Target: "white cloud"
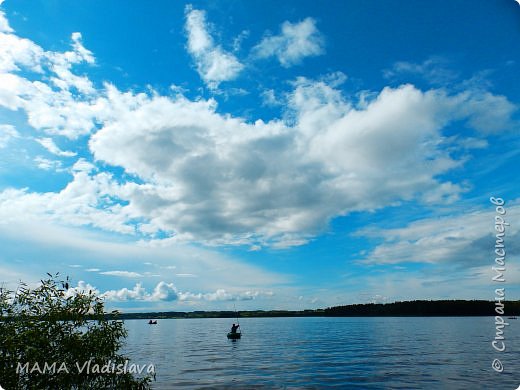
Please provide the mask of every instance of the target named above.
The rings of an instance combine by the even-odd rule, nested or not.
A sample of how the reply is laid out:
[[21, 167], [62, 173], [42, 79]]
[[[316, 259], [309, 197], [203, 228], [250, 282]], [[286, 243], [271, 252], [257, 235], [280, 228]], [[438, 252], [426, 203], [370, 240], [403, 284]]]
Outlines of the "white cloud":
[[[466, 91], [459, 94], [458, 98], [461, 100], [459, 109], [462, 116], [469, 116], [470, 125], [474, 128], [483, 133], [496, 133], [506, 128], [514, 125], [511, 116], [517, 108], [505, 96], [493, 94], [485, 89], [491, 84], [485, 77], [486, 72], [479, 72], [470, 79], [462, 82], [458, 89], [462, 88]], [[421, 63], [401, 62], [396, 62], [391, 69], [383, 72], [386, 77], [391, 78], [401, 75], [416, 74], [422, 76], [432, 84], [445, 85], [452, 83], [457, 78], [457, 74], [447, 67], [448, 62], [444, 59], [440, 57], [432, 57]], [[464, 104], [461, 101], [466, 100]]]
[[50, 160], [45, 158], [41, 156], [35, 156], [34, 161], [39, 169], [50, 171], [49, 170], [59, 171], [62, 167], [62, 165], [61, 161], [55, 160]]
[[77, 286], [75, 287], [70, 287], [66, 292], [65, 290], [65, 295], [66, 297], [70, 297], [75, 295], [79, 293], [87, 293], [87, 294], [91, 292], [95, 294], [95, 295], [99, 295], [100, 293], [98, 289], [88, 283], [87, 283], [83, 281], [79, 281]]
[[71, 71], [72, 66], [84, 62], [91, 64], [95, 63], [95, 60], [91, 52], [83, 46], [81, 33], [76, 32], [71, 35], [73, 51], [63, 52], [65, 53], [51, 52], [47, 52], [46, 56], [50, 63], [50, 68], [57, 76], [50, 79], [56, 86], [62, 90], [70, 90], [74, 87], [79, 92], [85, 94], [90, 94], [94, 92], [94, 88], [91, 81], [87, 77], [75, 75]]
[[[495, 242], [494, 219], [496, 214], [493, 206], [490, 202], [488, 210], [475, 210], [454, 215], [422, 219], [409, 224], [403, 228], [387, 229], [369, 228], [361, 230], [357, 234], [361, 236], [380, 239], [384, 241], [362, 258], [364, 262], [375, 264], [394, 264], [410, 262], [421, 263], [441, 263], [461, 266], [467, 268], [479, 267], [486, 263], [493, 264], [493, 257], [489, 257], [493, 251]], [[515, 202], [510, 202], [506, 205], [507, 213], [505, 218], [512, 225], [507, 228], [505, 239], [509, 257], [520, 253], [517, 243], [520, 236], [520, 230], [511, 222], [520, 219], [520, 206]]]
[[[360, 107], [324, 81], [298, 79], [288, 97], [293, 124], [278, 121], [249, 123], [240, 118], [217, 114], [215, 100], [191, 101], [180, 95], [174, 98], [121, 92], [109, 85], [103, 98], [111, 113], [101, 130], [92, 136], [89, 145], [96, 159], [124, 168], [127, 173], [138, 176], [142, 181], [117, 183], [108, 173], [96, 173], [93, 164], [80, 158], [73, 168], [73, 180], [60, 192], [40, 194], [19, 190], [5, 191], [0, 198], [0, 215], [3, 206], [25, 211], [30, 215], [74, 225], [88, 224], [112, 231], [134, 234], [133, 219], [144, 221], [136, 227], [143, 235], [152, 236], [159, 231], [169, 232], [178, 241], [202, 241], [208, 244], [270, 245], [280, 248], [302, 244], [324, 229], [332, 218], [352, 212], [380, 208], [400, 201], [417, 199], [427, 203], [452, 202], [465, 190], [465, 186], [438, 179], [439, 175], [461, 165], [465, 160], [451, 157], [442, 129], [452, 121], [465, 119], [478, 130], [489, 130], [479, 125], [488, 114], [482, 101], [494, 100], [493, 111], [507, 117], [514, 106], [504, 98], [489, 94], [483, 99], [474, 90], [452, 95], [439, 88], [423, 92], [410, 85], [384, 89]], [[41, 168], [52, 169], [52, 161], [38, 158]], [[464, 138], [452, 139], [452, 146], [464, 147]], [[507, 125], [507, 118], [494, 124]]]
[[310, 17], [298, 23], [283, 22], [281, 29], [281, 34], [272, 36], [267, 36], [253, 49], [254, 55], [260, 58], [276, 57], [282, 66], [289, 67], [300, 63], [306, 57], [324, 54], [324, 40], [320, 32], [316, 27], [316, 21]]
[[178, 295], [177, 290], [173, 283], [168, 283], [161, 281], [156, 285], [150, 298], [150, 300], [154, 300], [171, 301], [178, 299]]
[[[99, 268], [99, 264], [103, 264], [102, 271], [121, 270], [142, 274], [149, 281], [154, 274], [161, 274], [161, 280], [174, 281], [180, 291], [213, 291], [224, 288], [231, 291], [256, 291], [260, 289], [275, 288], [279, 291], [290, 282], [289, 278], [281, 274], [267, 271], [260, 267], [244, 263], [238, 259], [219, 253], [214, 250], [177, 243], [164, 243], [160, 246], [154, 246], [149, 243], [140, 244], [128, 239], [87, 228], [79, 228], [63, 227], [64, 223], [41, 220], [23, 220], [27, 214], [25, 209], [12, 208], [10, 218], [0, 218], [0, 269], [6, 269], [19, 260], [18, 267], [26, 268], [22, 280], [38, 283], [43, 273], [69, 267], [72, 257], [77, 264], [82, 264], [81, 268], [69, 268], [69, 276], [75, 280], [83, 280], [94, 277], [98, 289], [102, 291], [123, 288], [128, 280], [139, 280], [122, 277], [92, 276], [90, 268]], [[0, 284], [4, 281], [12, 281], [8, 273], [0, 273]], [[177, 277], [175, 273], [191, 273], [199, 277]], [[153, 259], [153, 267], [142, 264], [144, 259]], [[167, 268], [173, 264], [177, 265], [175, 269]], [[153, 275], [147, 274], [151, 270]]]
[[42, 63], [45, 55], [43, 49], [30, 40], [19, 37], [4, 30], [4, 32], [0, 32], [0, 73], [20, 70], [20, 66], [25, 67], [35, 72], [42, 72]]
[[[72, 33], [72, 51], [62, 52], [46, 51], [32, 41], [19, 37], [13, 33], [7, 32], [0, 32], [0, 107], [4, 107], [10, 110], [24, 110], [27, 115], [29, 124], [36, 129], [44, 131], [49, 134], [63, 135], [73, 139], [81, 135], [89, 133], [95, 126], [96, 121], [106, 119], [109, 111], [105, 99], [98, 99], [98, 94], [88, 77], [76, 75], [72, 71], [73, 66], [85, 62], [91, 65], [95, 60], [91, 53], [81, 44], [81, 33]], [[15, 72], [20, 70], [27, 70], [33, 72], [35, 77], [25, 78]]]
[[461, 115], [469, 115], [469, 124], [474, 128], [484, 134], [489, 133], [497, 133], [501, 132], [506, 128], [513, 126], [517, 126], [511, 118], [516, 110], [516, 106], [512, 103], [503, 95], [496, 95], [486, 91], [477, 91], [477, 93], [466, 92], [461, 94], [461, 99], [465, 100], [459, 107]]
[[178, 298], [175, 286], [171, 283], [159, 282], [151, 294], [147, 292], [145, 288], [138, 282], [132, 289], [124, 288], [117, 290], [110, 290], [103, 292], [100, 291], [95, 287], [83, 281], [79, 281], [77, 286], [69, 288], [66, 292], [66, 296], [72, 296], [78, 293], [87, 293], [90, 291], [94, 293], [98, 296], [108, 301], [148, 301], [152, 302], [165, 301], [173, 301], [178, 299]]
[[189, 302], [202, 301], [212, 302], [219, 301], [231, 301], [252, 300], [258, 297], [270, 297], [274, 295], [272, 291], [252, 291], [248, 290], [235, 293], [231, 293], [222, 288], [210, 293], [179, 292], [174, 284], [161, 281], [155, 286], [152, 292], [148, 292], [141, 283], [137, 283], [132, 289], [124, 288], [117, 290], [109, 290], [101, 293], [98, 289], [83, 281], [79, 281], [77, 287], [72, 287], [65, 293], [69, 296], [79, 292], [86, 292], [91, 291], [108, 301], [142, 301], [155, 302], [164, 301], [168, 302], [175, 301], [185, 301]]
[[11, 139], [20, 137], [19, 133], [18, 133], [14, 127], [15, 126], [7, 125], [0, 125], [0, 149], [5, 148]]
[[[287, 96], [292, 115], [292, 125], [279, 121], [248, 123], [242, 119], [216, 113], [215, 100], [191, 101], [179, 95], [174, 99], [162, 97], [137, 98], [132, 110], [121, 110], [119, 117], [92, 136], [89, 145], [96, 159], [125, 168], [127, 172], [140, 177], [145, 183], [126, 183], [118, 188], [117, 196], [129, 201], [128, 213], [145, 217], [149, 221], [141, 227], [148, 232], [160, 230], [172, 232], [178, 240], [202, 240], [209, 244], [270, 244], [280, 247], [300, 245], [325, 228], [330, 219], [353, 211], [372, 210], [406, 200], [421, 200], [426, 203], [453, 202], [467, 187], [439, 179], [440, 175], [464, 164], [464, 159], [455, 159], [444, 145], [448, 140], [441, 131], [453, 121], [465, 120], [479, 130], [478, 122], [488, 114], [476, 91], [451, 94], [440, 88], [424, 92], [410, 85], [384, 89], [360, 108], [324, 81], [314, 81], [301, 78], [294, 85], [294, 91]], [[113, 92], [111, 99], [113, 105], [124, 95]], [[509, 107], [512, 103], [497, 97], [496, 103]], [[507, 116], [511, 110], [495, 110]], [[451, 139], [454, 148], [460, 139]], [[336, 86], [336, 77], [329, 81]]]
[[34, 128], [53, 135], [62, 135], [75, 140], [81, 135], [88, 134], [95, 126], [95, 121], [102, 118], [107, 119], [104, 115], [109, 111], [105, 99], [98, 99], [92, 96], [77, 97], [68, 90], [55, 90], [49, 85], [39, 81], [32, 81], [11, 73], [0, 73], [0, 105], [11, 110], [23, 109], [28, 117], [28, 124]]
[[[3, 32], [9, 33], [13, 32], [13, 30], [9, 25], [7, 18], [6, 20], [5, 14], [4, 12], [0, 10], [0, 33]], [[0, 7], [3, 2], [3, 0], [0, 0]]]
[[250, 31], [248, 30], [243, 30], [233, 41], [233, 51], [237, 52], [238, 51], [241, 49], [242, 42], [249, 37], [250, 33]]
[[52, 138], [38, 138], [34, 140], [40, 144], [51, 153], [56, 155], [59, 156], [68, 157], [72, 157], [78, 155], [74, 152], [68, 151], [62, 151], [54, 142]]
[[83, 172], [88, 173], [96, 169], [94, 165], [83, 158], [79, 158], [74, 164], [72, 168], [73, 173], [74, 172]]
[[105, 275], [114, 276], [132, 278], [140, 277], [144, 276], [140, 274], [135, 272], [125, 271], [103, 271], [105, 272], [100, 272], [100, 274]]
[[434, 84], [445, 84], [453, 81], [458, 75], [448, 67], [448, 61], [441, 57], [431, 57], [421, 63], [415, 63], [404, 61], [399, 61], [394, 64], [391, 69], [388, 69], [383, 72], [384, 76], [388, 78], [393, 78], [402, 75], [418, 75], [423, 77], [430, 82]]
[[234, 55], [224, 50], [219, 46], [214, 43], [213, 39], [208, 31], [209, 27], [206, 21], [205, 11], [192, 9], [190, 5], [186, 9], [186, 29], [188, 41], [188, 50], [195, 61], [198, 73], [207, 85], [211, 88], [217, 88], [221, 82], [227, 81], [235, 79], [244, 67]]
[[150, 296], [142, 286], [141, 283], [137, 283], [132, 289], [124, 288], [117, 290], [109, 290], [101, 294], [102, 297], [109, 301], [116, 301], [139, 300], [149, 300]]
[[71, 71], [72, 66], [84, 62], [93, 64], [95, 61], [91, 52], [84, 47], [81, 41], [81, 34], [76, 32], [71, 35], [73, 50], [61, 53], [59, 52], [45, 51], [39, 46], [30, 40], [19, 37], [13, 33], [12, 29], [2, 28], [2, 18], [0, 18], [0, 73], [4, 73], [21, 70], [20, 66], [39, 73], [44, 73], [44, 67], [55, 75], [50, 77], [52, 83], [62, 90], [68, 90], [75, 88], [79, 93], [89, 94], [95, 92], [91, 82], [87, 77], [75, 75]]
[[[26, 189], [14, 189], [10, 188], [0, 192], [0, 217], [6, 222], [30, 221], [35, 223], [52, 222], [75, 226], [91, 225], [105, 230], [128, 234], [135, 232], [134, 228], [126, 223], [127, 219], [131, 217], [113, 194], [117, 192], [113, 186], [117, 186], [112, 180], [112, 176], [106, 173], [101, 173], [90, 176], [88, 172], [82, 171], [72, 172], [73, 178], [61, 191], [44, 193], [30, 192]], [[54, 162], [37, 156], [35, 160], [41, 169], [60, 168], [59, 162]]]
[[263, 103], [263, 105], [272, 107], [281, 106], [286, 102], [282, 99], [276, 96], [276, 92], [272, 89], [267, 89], [262, 92], [261, 95]]
[[[0, 193], [0, 215], [8, 221], [22, 219], [76, 226], [90, 226], [118, 233], [133, 234], [149, 239], [158, 233], [164, 238], [150, 242], [150, 246], [185, 241], [198, 241], [210, 245], [233, 244], [258, 248], [270, 245], [279, 248], [304, 244], [325, 229], [331, 219], [356, 211], [368, 211], [412, 200], [433, 204], [455, 201], [467, 189], [465, 185], [451, 182], [442, 175], [463, 165], [467, 157], [451, 151], [464, 146], [464, 138], [445, 137], [444, 129], [455, 122], [463, 121], [480, 133], [504, 131], [511, 127], [511, 116], [516, 107], [504, 97], [479, 89], [471, 89], [456, 93], [441, 89], [421, 90], [411, 85], [366, 92], [359, 100], [345, 97], [337, 87], [346, 79], [342, 73], [335, 73], [318, 81], [301, 78], [296, 80], [290, 93], [274, 97], [285, 100], [285, 120], [253, 121], [218, 112], [215, 99], [190, 101], [179, 91], [175, 97], [121, 91], [108, 83], [100, 90], [81, 78], [71, 76], [74, 64], [95, 62], [94, 57], [81, 43], [81, 34], [73, 33], [72, 50], [64, 53], [46, 52], [31, 42], [17, 43], [35, 56], [9, 54], [11, 64], [35, 68], [40, 64], [44, 72], [40, 80], [27, 79], [16, 73], [11, 65], [9, 73], [0, 73], [0, 104], [9, 109], [26, 111], [29, 124], [38, 130], [74, 139], [97, 130], [90, 138], [89, 147], [96, 160], [112, 166], [121, 166], [128, 175], [116, 179], [111, 174], [98, 171], [92, 163], [80, 158], [71, 169], [72, 179], [64, 188], [55, 192], [40, 193], [22, 189], [7, 189]], [[203, 11], [187, 9], [186, 20], [190, 51], [202, 55], [209, 52], [224, 53], [212, 41]], [[285, 61], [296, 61], [297, 54], [318, 52], [305, 42], [316, 35], [314, 20], [307, 19], [299, 24], [284, 24], [283, 34], [273, 38], [296, 35], [290, 42], [308, 49], [296, 50]], [[55, 154], [72, 156], [72, 152], [62, 151], [48, 138], [40, 138], [42, 145]], [[40, 157], [37, 162], [41, 168], [50, 169], [53, 163]], [[471, 138], [473, 144], [485, 145], [479, 134]], [[62, 81], [49, 82], [49, 74]]]
[[237, 293], [231, 293], [223, 289], [219, 289], [212, 293], [203, 293], [179, 292], [179, 300], [184, 301], [199, 301], [201, 300], [210, 302], [219, 301], [242, 301], [253, 300], [261, 296], [266, 297], [270, 297], [274, 295], [271, 291], [263, 292], [265, 291], [245, 291]]

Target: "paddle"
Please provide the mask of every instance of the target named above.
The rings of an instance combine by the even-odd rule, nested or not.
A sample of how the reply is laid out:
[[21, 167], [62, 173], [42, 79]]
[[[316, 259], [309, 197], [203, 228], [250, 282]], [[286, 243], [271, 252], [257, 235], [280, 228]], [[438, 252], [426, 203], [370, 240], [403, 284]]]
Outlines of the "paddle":
[[240, 325], [238, 318], [238, 311], [237, 313], [235, 302], [234, 304], [234, 308], [236, 316], [238, 327], [240, 331], [240, 333], [242, 333]]

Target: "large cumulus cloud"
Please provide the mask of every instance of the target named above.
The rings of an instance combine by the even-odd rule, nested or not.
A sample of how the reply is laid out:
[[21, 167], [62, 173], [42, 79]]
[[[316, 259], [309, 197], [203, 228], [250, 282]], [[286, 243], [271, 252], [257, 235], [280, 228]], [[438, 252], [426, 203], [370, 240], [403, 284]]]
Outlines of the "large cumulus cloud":
[[[192, 101], [182, 96], [174, 98], [155, 96], [142, 99], [92, 136], [89, 145], [95, 158], [111, 165], [119, 166], [141, 180], [122, 185], [118, 196], [129, 200], [130, 213], [147, 217], [146, 229], [169, 231], [181, 238], [204, 241], [208, 243], [255, 243], [281, 246], [300, 244], [324, 229], [332, 218], [354, 211], [372, 210], [407, 200], [435, 203], [455, 201], [466, 188], [441, 176], [464, 163], [464, 157], [455, 158], [449, 152], [461, 147], [455, 140], [442, 134], [445, 128], [456, 121], [480, 131], [496, 112], [494, 107], [500, 106], [503, 127], [514, 108], [504, 97], [470, 91], [454, 94], [442, 89], [422, 91], [411, 85], [383, 89], [370, 101], [349, 101], [337, 89], [323, 81], [298, 79], [286, 98], [290, 120], [250, 121], [217, 112], [216, 102], [212, 100]], [[111, 99], [116, 101], [124, 95], [115, 93]]]

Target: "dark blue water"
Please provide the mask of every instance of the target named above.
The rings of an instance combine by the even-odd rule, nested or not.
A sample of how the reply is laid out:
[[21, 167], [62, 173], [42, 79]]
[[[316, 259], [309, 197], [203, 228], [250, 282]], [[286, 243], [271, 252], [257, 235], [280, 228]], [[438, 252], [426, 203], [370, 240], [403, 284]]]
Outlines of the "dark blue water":
[[[401, 389], [516, 389], [520, 384], [520, 320], [509, 320], [511, 325], [505, 329], [506, 352], [499, 353], [493, 350], [491, 343], [495, 335], [494, 317], [380, 318], [370, 318], [262, 318], [240, 319], [244, 338], [237, 341], [227, 340], [226, 334], [233, 321], [229, 319], [159, 320], [158, 325], [149, 325], [143, 320], [126, 321], [129, 336], [124, 352], [137, 364], [154, 364], [157, 375], [155, 389], [207, 388], [318, 388]], [[504, 365], [504, 373], [498, 373], [492, 369], [491, 362], [498, 357]]]

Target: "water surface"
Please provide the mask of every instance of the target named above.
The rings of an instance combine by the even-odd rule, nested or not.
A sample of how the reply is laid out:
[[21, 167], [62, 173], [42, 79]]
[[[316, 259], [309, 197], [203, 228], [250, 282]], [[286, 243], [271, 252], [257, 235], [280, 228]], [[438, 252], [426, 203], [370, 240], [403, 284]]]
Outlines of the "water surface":
[[[500, 353], [493, 350], [491, 343], [495, 335], [494, 317], [375, 317], [357, 318], [249, 318], [240, 320], [244, 338], [236, 341], [227, 340], [226, 335], [233, 321], [229, 319], [205, 319], [159, 320], [157, 325], [149, 325], [143, 320], [129, 320], [125, 322], [129, 335], [124, 352], [137, 364], [155, 364], [157, 375], [154, 389], [207, 388], [327, 388], [390, 389], [516, 389], [520, 385], [519, 320], [508, 320], [512, 324], [505, 329], [506, 352]], [[491, 362], [498, 357], [504, 365], [504, 372], [500, 374], [492, 370]]]

